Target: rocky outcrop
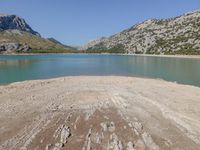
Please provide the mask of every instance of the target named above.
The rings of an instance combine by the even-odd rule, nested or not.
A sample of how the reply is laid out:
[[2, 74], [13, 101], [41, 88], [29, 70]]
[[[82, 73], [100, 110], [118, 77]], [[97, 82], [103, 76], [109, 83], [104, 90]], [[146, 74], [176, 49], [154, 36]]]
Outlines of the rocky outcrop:
[[30, 33], [34, 35], [40, 36], [40, 34], [32, 29], [25, 21], [25, 20], [15, 15], [0, 14], [0, 31], [4, 30], [15, 29], [22, 31], [25, 31]]
[[123, 45], [125, 53], [135, 53], [162, 54], [185, 53], [189, 52], [192, 53], [200, 52], [200, 10], [196, 11], [190, 12], [183, 15], [175, 18], [165, 19], [152, 19], [142, 22], [144, 23], [137, 24], [130, 28], [119, 33], [106, 38], [104, 37], [90, 42], [81, 48], [82, 49], [86, 50], [86, 49], [90, 50], [103, 49], [110, 49], [118, 45]]
[[4, 44], [0, 44], [0, 53], [10, 53], [18, 51], [21, 52], [26, 52], [30, 50], [31, 49], [27, 44], [13, 43], [2, 43]]

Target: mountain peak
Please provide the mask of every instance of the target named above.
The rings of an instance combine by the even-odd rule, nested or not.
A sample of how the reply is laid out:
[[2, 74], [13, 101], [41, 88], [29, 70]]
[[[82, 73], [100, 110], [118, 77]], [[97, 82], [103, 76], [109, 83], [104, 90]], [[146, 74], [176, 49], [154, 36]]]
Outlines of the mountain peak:
[[0, 31], [9, 30], [16, 29], [22, 31], [28, 32], [34, 35], [40, 36], [40, 34], [32, 29], [26, 22], [24, 19], [19, 17], [19, 16], [11, 14], [0, 14]]

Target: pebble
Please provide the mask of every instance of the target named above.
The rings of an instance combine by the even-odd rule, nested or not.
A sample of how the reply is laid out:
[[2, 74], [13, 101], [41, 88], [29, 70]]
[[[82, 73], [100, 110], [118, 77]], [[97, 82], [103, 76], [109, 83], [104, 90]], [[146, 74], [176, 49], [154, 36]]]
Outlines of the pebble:
[[109, 149], [118, 150], [123, 150], [122, 142], [120, 141], [115, 133], [113, 133], [110, 137], [112, 142], [109, 144]]
[[128, 142], [127, 146], [127, 150], [135, 150], [134, 145], [132, 142]]
[[64, 125], [61, 131], [61, 135], [60, 142], [64, 144], [68, 141], [67, 140], [71, 135], [71, 133], [70, 128]]
[[52, 146], [52, 144], [47, 144], [45, 148], [45, 150], [50, 150]]
[[114, 132], [115, 130], [115, 123], [113, 122], [108, 123], [110, 122], [104, 122], [100, 124], [103, 129], [104, 132], [109, 131], [110, 132]]

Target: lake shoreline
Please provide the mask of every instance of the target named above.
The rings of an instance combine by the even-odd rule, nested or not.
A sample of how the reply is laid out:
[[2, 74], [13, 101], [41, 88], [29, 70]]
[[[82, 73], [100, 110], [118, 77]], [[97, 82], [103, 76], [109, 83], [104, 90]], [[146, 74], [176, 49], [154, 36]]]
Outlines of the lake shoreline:
[[126, 54], [112, 53], [114, 54], [110, 53], [17, 53], [19, 54], [14, 53], [12, 54], [0, 54], [0, 56], [6, 56], [21, 55], [19, 56], [23, 55], [21, 56], [26, 55], [24, 56], [29, 55], [113, 55], [128, 56], [141, 56], [156, 57], [165, 57], [169, 58], [167, 57], [172, 58], [189, 58], [200, 59], [200, 55], [158, 55], [154, 54], [156, 55], [152, 54]]
[[156, 57], [160, 57], [175, 58], [195, 58], [200, 59], [200, 55], [159, 55], [145, 54], [123, 54], [126, 55], [130, 56], [128, 55], [133, 56], [141, 56]]
[[[89, 147], [103, 147], [115, 139], [124, 149], [128, 145], [134, 145], [135, 149], [163, 149], [197, 149], [200, 145], [200, 111], [200, 88], [187, 85], [178, 84], [161, 80], [131, 77], [107, 76], [73, 76], [42, 80], [36, 80], [13, 83], [8, 85], [0, 86], [0, 116], [1, 120], [0, 125], [0, 135], [2, 138], [0, 142], [0, 149], [21, 149], [19, 148], [33, 149], [36, 147], [43, 149], [49, 145], [52, 149], [60, 144], [65, 148], [69, 148], [82, 149], [88, 141], [87, 135], [90, 134], [91, 139]], [[67, 130], [66, 136], [62, 137], [61, 130]], [[63, 138], [69, 142], [63, 143]], [[98, 143], [98, 139], [101, 139]]]
[[178, 83], [177, 81], [171, 81], [160, 78], [156, 78], [143, 76], [137, 75], [133, 76], [125, 75], [100, 75], [102, 76], [98, 75], [76, 75], [72, 76], [67, 76], [53, 77], [47, 78], [35, 79], [25, 80], [12, 82], [10, 83], [0, 84], [0, 86], [6, 86], [14, 84], [20, 84], [26, 82], [32, 82], [45, 81], [58, 79], [65, 78], [74, 78], [78, 77], [76, 78], [81, 77], [104, 77], [102, 78], [107, 77], [119, 77], [120, 79], [120, 77], [124, 78], [122, 77], [127, 78], [125, 77], [130, 78], [138, 78], [143, 79], [156, 80], [170, 83], [175, 84], [186, 86], [197, 87], [195, 88], [200, 88], [200, 86], [189, 84]]

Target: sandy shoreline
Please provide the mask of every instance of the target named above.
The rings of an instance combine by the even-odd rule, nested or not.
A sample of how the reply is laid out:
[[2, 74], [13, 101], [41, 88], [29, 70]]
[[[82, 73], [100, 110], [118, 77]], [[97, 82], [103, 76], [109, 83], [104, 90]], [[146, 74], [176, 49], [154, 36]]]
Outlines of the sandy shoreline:
[[130, 150], [137, 149], [141, 150], [150, 149], [174, 149], [197, 150], [200, 146], [200, 88], [187, 85], [181, 85], [174, 83], [161, 80], [150, 79], [131, 77], [103, 76], [78, 76], [76, 77], [65, 77], [45, 80], [27, 81], [0, 86], [0, 149], [44, 149], [48, 150], [55, 149], [79, 150], [100, 149], [109, 149], [120, 150], [125, 149]]
[[1, 56], [7, 56], [20, 55], [24, 56], [23, 55], [27, 56], [28, 55], [112, 55], [127, 56], [142, 56], [155, 57], [159, 57], [174, 58], [187, 58], [196, 59], [200, 59], [200, 55], [160, 55], [144, 54], [116, 54], [118, 53], [114, 54], [104, 53], [100, 54], [94, 53], [24, 53], [22, 54], [1, 54]]
[[172, 58], [187, 58], [196, 59], [200, 59], [200, 55], [158, 55], [154, 54], [156, 55], [148, 54], [122, 54], [120, 55], [133, 56], [144, 56], [153, 57], [157, 57]]

